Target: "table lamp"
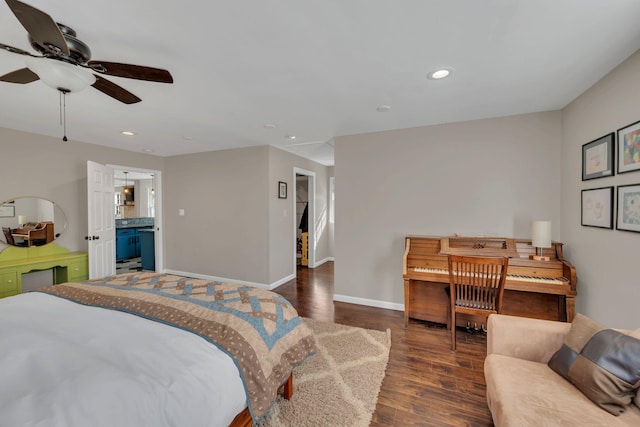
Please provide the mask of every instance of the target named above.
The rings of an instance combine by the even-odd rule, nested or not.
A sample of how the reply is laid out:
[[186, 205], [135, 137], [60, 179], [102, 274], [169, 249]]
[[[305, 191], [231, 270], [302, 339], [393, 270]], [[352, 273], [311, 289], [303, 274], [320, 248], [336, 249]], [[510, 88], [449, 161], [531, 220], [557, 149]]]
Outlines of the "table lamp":
[[532, 224], [532, 244], [536, 249], [536, 255], [532, 255], [532, 259], [540, 261], [549, 261], [551, 257], [543, 256], [543, 248], [551, 248], [551, 221], [534, 221]]
[[24, 215], [18, 215], [18, 222], [20, 227], [25, 226], [23, 225], [27, 223], [27, 217]]

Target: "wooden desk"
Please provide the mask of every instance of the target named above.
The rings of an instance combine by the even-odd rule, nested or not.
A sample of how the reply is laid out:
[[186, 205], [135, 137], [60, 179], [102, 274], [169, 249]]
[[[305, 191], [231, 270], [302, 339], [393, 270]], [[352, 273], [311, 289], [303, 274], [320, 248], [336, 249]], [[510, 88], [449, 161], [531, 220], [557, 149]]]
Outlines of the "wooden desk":
[[84, 252], [71, 252], [55, 244], [55, 242], [44, 246], [37, 246], [26, 248], [13, 247], [9, 246], [0, 253], [0, 298], [15, 295], [22, 292], [22, 274], [37, 271], [53, 269], [54, 284], [72, 281], [88, 280], [88, 255]]
[[14, 229], [12, 231], [12, 235], [14, 239], [18, 238], [26, 242], [28, 247], [34, 246], [34, 242], [41, 241], [41, 245], [48, 244], [54, 240], [54, 223], [47, 221], [39, 222], [36, 227], [25, 227]]

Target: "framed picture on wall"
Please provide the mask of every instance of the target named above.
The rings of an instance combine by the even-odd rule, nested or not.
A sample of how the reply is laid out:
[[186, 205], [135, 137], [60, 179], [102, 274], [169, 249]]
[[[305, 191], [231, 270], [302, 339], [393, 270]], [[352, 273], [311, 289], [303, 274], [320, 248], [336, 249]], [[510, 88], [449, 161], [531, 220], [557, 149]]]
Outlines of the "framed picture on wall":
[[287, 197], [287, 183], [285, 182], [280, 181], [279, 184], [279, 188], [278, 197], [281, 199], [286, 199]]
[[614, 133], [612, 132], [582, 146], [582, 181], [610, 176], [614, 176]]
[[618, 130], [617, 132], [618, 144], [618, 174], [640, 170], [640, 121], [638, 121]]
[[613, 228], [613, 186], [582, 190], [581, 197], [581, 201], [582, 205], [581, 210], [581, 225], [586, 226], [611, 229]]
[[15, 206], [11, 205], [1, 205], [0, 208], [0, 217], [5, 218], [11, 217], [15, 217]]
[[631, 185], [617, 186], [617, 212], [616, 229], [627, 231], [640, 232], [640, 184], [635, 184]]

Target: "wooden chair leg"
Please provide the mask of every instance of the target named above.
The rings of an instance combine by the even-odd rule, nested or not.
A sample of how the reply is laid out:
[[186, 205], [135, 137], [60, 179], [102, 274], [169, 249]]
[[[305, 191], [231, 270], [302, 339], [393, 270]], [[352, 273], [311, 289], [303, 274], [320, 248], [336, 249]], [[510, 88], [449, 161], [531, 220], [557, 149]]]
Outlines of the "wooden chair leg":
[[451, 307], [449, 304], [447, 307], [447, 330], [450, 330], [451, 328]]
[[455, 310], [451, 310], [450, 324], [451, 334], [451, 349], [456, 352], [456, 318], [455, 320], [456, 315]]

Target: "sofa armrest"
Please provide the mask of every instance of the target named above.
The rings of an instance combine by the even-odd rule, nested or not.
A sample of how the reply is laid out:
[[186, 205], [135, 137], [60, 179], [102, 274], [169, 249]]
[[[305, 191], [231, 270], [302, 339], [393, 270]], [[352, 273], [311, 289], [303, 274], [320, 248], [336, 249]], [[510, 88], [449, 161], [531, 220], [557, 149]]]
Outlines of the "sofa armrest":
[[488, 317], [487, 340], [487, 354], [499, 354], [542, 363], [547, 363], [553, 354], [562, 346], [564, 338], [571, 328], [571, 323], [543, 320], [497, 314], [493, 314]]

